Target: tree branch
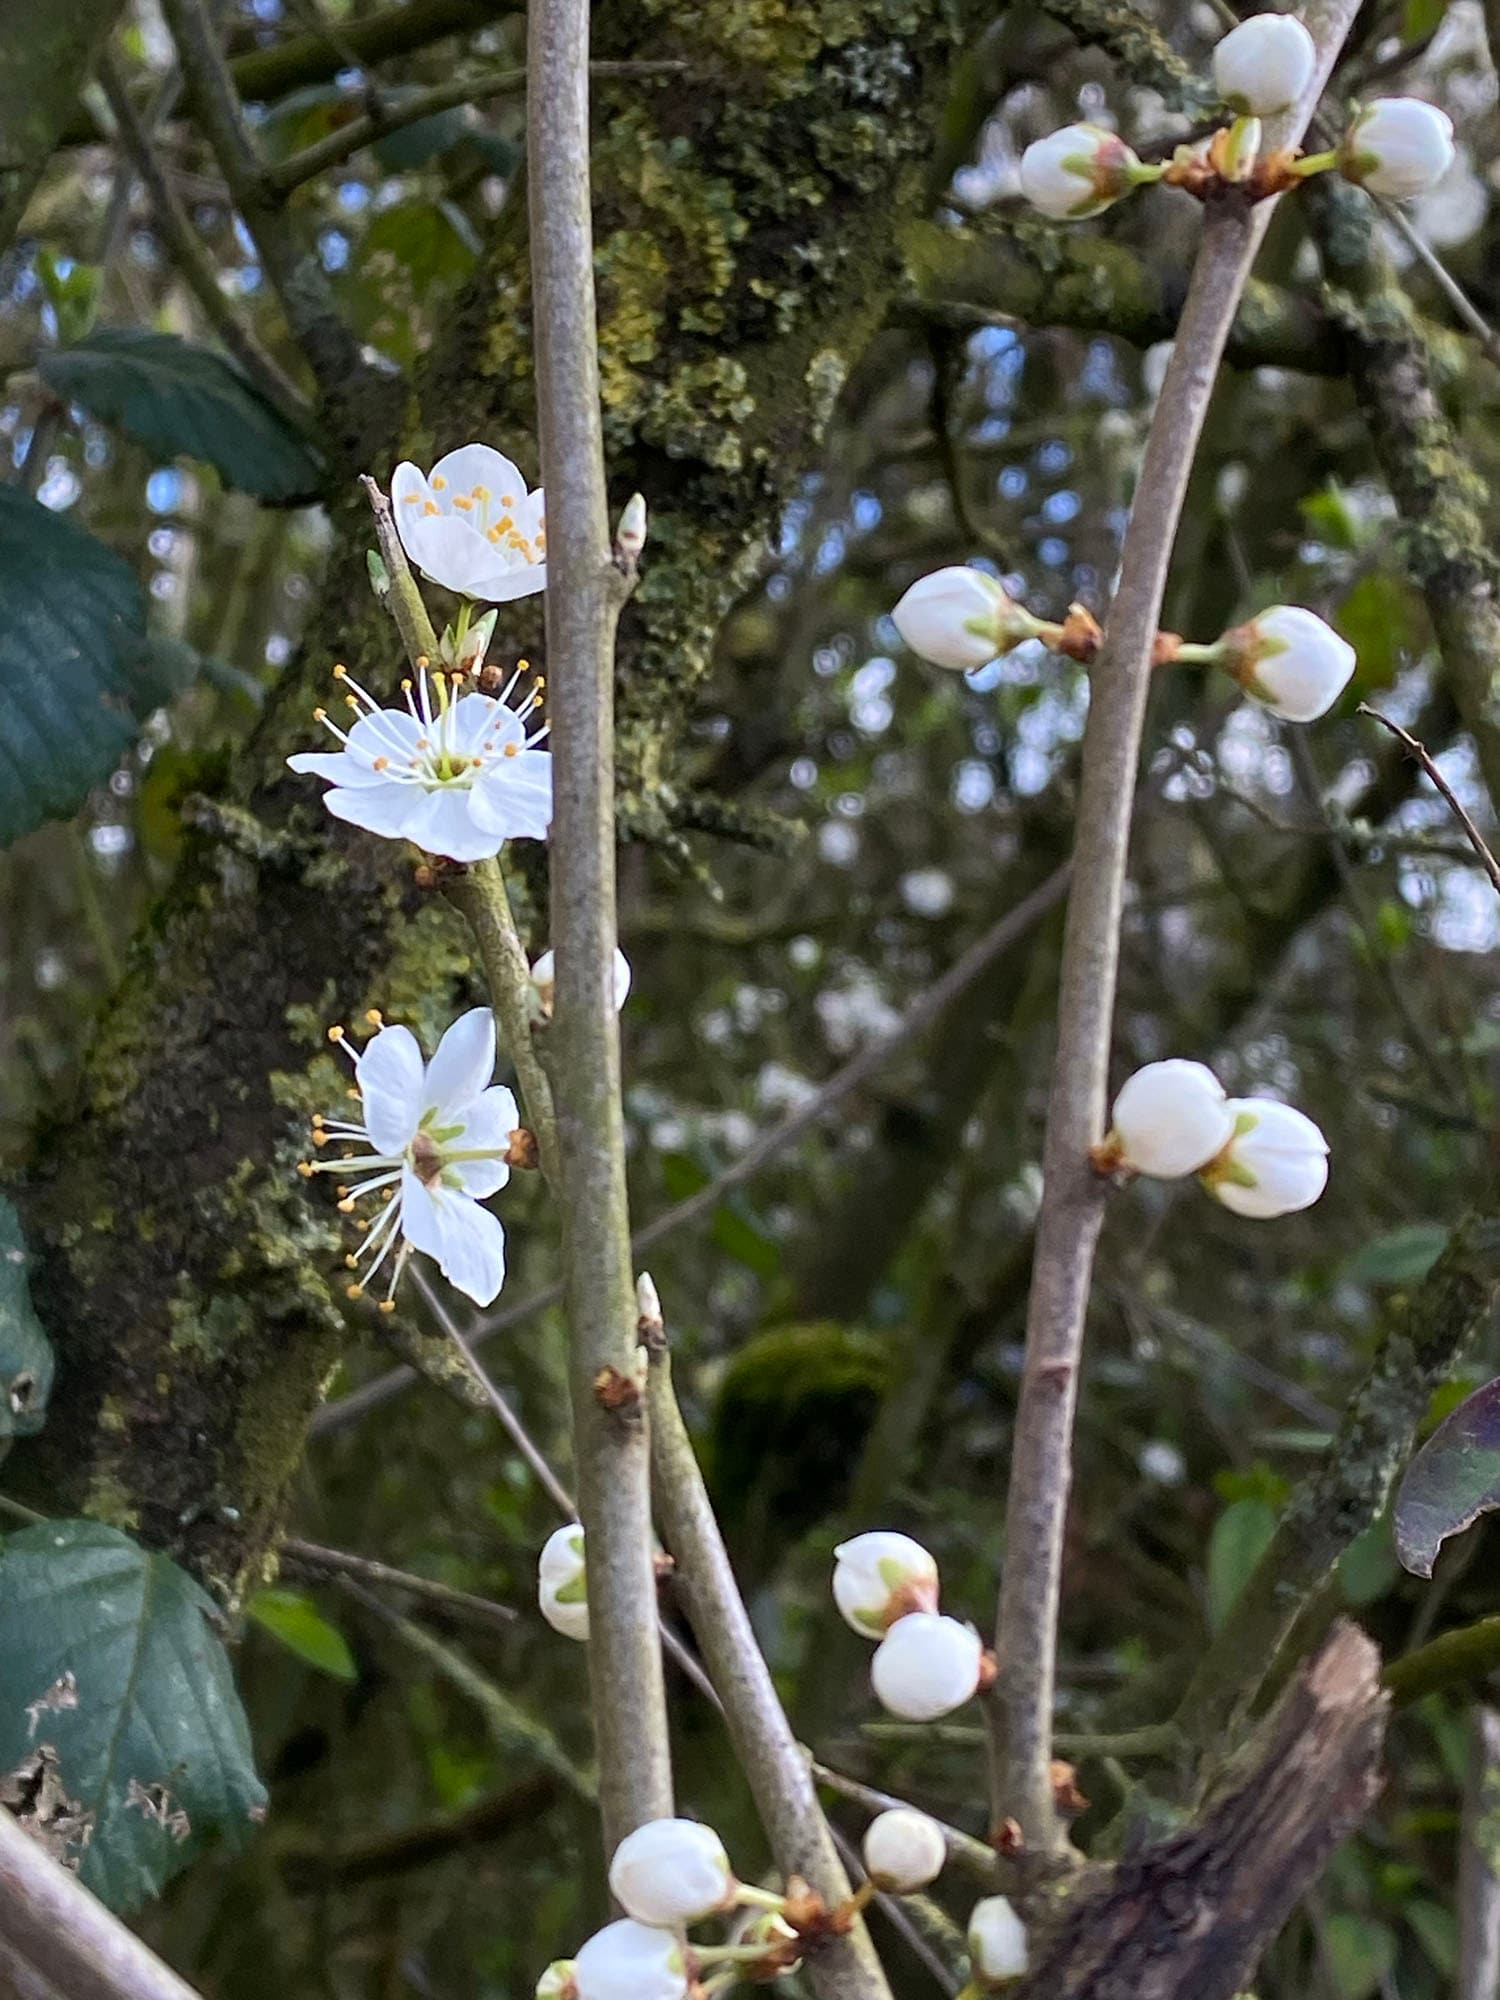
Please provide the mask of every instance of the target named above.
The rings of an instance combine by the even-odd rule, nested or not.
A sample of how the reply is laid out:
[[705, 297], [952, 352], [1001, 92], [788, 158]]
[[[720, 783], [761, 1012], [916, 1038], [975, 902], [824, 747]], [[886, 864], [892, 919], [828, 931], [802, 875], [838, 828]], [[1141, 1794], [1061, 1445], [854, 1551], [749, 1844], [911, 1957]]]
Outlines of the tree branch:
[[278, 1553], [282, 1572], [316, 1582], [349, 1575], [376, 1589], [389, 1589], [446, 1613], [455, 1619], [493, 1630], [510, 1630], [519, 1614], [511, 1607], [365, 1557], [289, 1536], [280, 1543]]
[[1470, 1763], [1464, 1798], [1460, 1838], [1458, 1904], [1460, 1943], [1455, 2000], [1493, 2000], [1500, 1987], [1500, 1712], [1479, 1704], [1469, 1719]]
[[618, 1025], [613, 996], [616, 931], [614, 757], [614, 635], [626, 588], [609, 555], [595, 309], [590, 185], [589, 0], [535, 0], [528, 13], [528, 165], [539, 431], [548, 509], [548, 587], [545, 604], [554, 769], [551, 936], [557, 968], [552, 1054], [576, 1466], [589, 1565], [590, 1671], [606, 1846], [611, 1849], [639, 1823], [672, 1813], [670, 1755], [656, 1611], [647, 1442], [638, 1412], [605, 1410], [594, 1393], [603, 1371], [629, 1376], [635, 1367], [635, 1314], [625, 1175]]
[[1500, 893], [1500, 866], [1478, 829], [1426, 747], [1405, 729], [1366, 703], [1361, 703], [1358, 712], [1370, 717], [1392, 734], [1422, 769], [1457, 820], [1471, 848], [1494, 887]]
[[[1089, 1164], [1089, 1150], [1104, 1131], [1111, 1032], [1132, 806], [1157, 631], [1171, 554], [1196, 447], [1233, 317], [1274, 204], [1247, 205], [1233, 198], [1209, 209], [1179, 332], [1153, 420], [1121, 557], [1121, 579], [1092, 679], [1092, 695], [1082, 754], [1073, 881], [1062, 953], [1058, 1023], [1022, 1384], [1013, 1443], [996, 1645], [1003, 1666], [993, 1696], [1005, 1737], [994, 1789], [997, 1814], [1018, 1820], [1028, 1850], [1055, 1857], [1067, 1844], [1054, 1805], [1049, 1766], [1063, 1539], [1071, 1472], [1071, 1438], [1089, 1288], [1106, 1189]], [[1353, 0], [1325, 0], [1308, 11], [1319, 54], [1318, 72], [1295, 111], [1272, 123], [1266, 143], [1285, 146], [1299, 139], [1354, 12]]]
[[[850, 1895], [850, 1885], [819, 1803], [808, 1762], [793, 1733], [751, 1626], [673, 1389], [669, 1354], [660, 1331], [650, 1345], [648, 1401], [653, 1485], [667, 1544], [677, 1562], [676, 1582], [723, 1706], [726, 1720], [770, 1846], [784, 1877], [803, 1876], [832, 1910]], [[832, 1940], [808, 1960], [808, 1973], [821, 2000], [889, 2000], [889, 1988], [862, 1921], [845, 1940]]]

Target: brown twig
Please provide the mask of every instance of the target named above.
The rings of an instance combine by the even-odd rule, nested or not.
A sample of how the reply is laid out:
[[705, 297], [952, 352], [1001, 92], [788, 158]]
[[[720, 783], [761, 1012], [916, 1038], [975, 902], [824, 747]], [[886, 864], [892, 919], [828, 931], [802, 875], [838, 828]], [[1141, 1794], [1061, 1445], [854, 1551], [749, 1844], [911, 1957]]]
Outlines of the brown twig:
[[349, 1575], [376, 1589], [385, 1589], [419, 1601], [464, 1622], [494, 1630], [511, 1628], [519, 1614], [511, 1607], [365, 1557], [289, 1536], [280, 1543], [278, 1553], [283, 1573], [314, 1581]]
[[1500, 866], [1471, 817], [1456, 795], [1426, 747], [1401, 726], [1368, 704], [1361, 702], [1357, 712], [1370, 717], [1391, 733], [1420, 766], [1449, 807], [1493, 886], [1500, 894]]

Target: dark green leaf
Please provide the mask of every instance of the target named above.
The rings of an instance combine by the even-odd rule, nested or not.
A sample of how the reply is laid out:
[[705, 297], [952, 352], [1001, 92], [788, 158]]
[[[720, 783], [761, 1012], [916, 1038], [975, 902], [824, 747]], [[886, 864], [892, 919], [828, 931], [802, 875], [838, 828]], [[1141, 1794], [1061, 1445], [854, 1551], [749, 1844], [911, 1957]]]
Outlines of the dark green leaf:
[[1366, 1244], [1346, 1262], [1343, 1275], [1356, 1282], [1376, 1284], [1394, 1284], [1414, 1282], [1426, 1276], [1445, 1246], [1449, 1232], [1444, 1225], [1433, 1223], [1415, 1223], [1385, 1233]]
[[344, 1637], [319, 1611], [307, 1595], [283, 1588], [268, 1588], [255, 1593], [245, 1606], [248, 1615], [304, 1662], [344, 1682], [356, 1680], [359, 1669]]
[[1323, 1927], [1323, 1943], [1340, 2000], [1366, 2000], [1379, 1989], [1395, 1962], [1396, 1938], [1387, 1926], [1359, 1916], [1341, 1913], [1330, 1917]]
[[415, 200], [392, 205], [374, 217], [360, 244], [356, 265], [343, 281], [341, 291], [357, 331], [400, 366], [409, 366], [421, 351], [434, 315], [468, 275], [477, 256], [477, 238], [466, 216], [451, 203]]
[[265, 1794], [255, 1774], [246, 1724], [223, 1646], [212, 1627], [213, 1605], [198, 1585], [173, 1563], [100, 1522], [49, 1522], [7, 1538], [0, 1561], [0, 1774], [20, 1771], [47, 1745], [56, 1753], [56, 1781], [91, 1823], [80, 1866], [81, 1879], [114, 1909], [130, 1910], [157, 1892], [215, 1832], [239, 1842], [264, 1810]]
[[1457, 1968], [1459, 1949], [1459, 1937], [1457, 1920], [1453, 1913], [1439, 1904], [1425, 1899], [1414, 1899], [1406, 1903], [1403, 1913], [1407, 1922], [1421, 1941], [1428, 1957], [1445, 1978], [1451, 1978]]
[[[462, 141], [475, 120], [467, 106], [438, 112], [392, 131], [376, 141], [372, 151], [381, 169], [394, 173], [413, 170]], [[399, 108], [402, 99], [414, 93], [392, 93], [392, 102]]]
[[94, 785], [105, 778], [136, 734], [136, 724], [157, 705], [146, 649], [144, 596], [131, 569], [93, 537], [12, 487], [0, 486], [0, 705], [6, 720], [0, 732], [0, 846], [48, 819], [71, 816]]
[[10, 1199], [0, 1196], [0, 1458], [13, 1438], [35, 1434], [44, 1423], [53, 1375], [53, 1349], [32, 1307], [27, 1271], [27, 1259], [20, 1219]]
[[1479, 1389], [1443, 1420], [1414, 1457], [1398, 1490], [1394, 1516], [1396, 1551], [1403, 1566], [1413, 1574], [1429, 1578], [1442, 1543], [1500, 1504], [1500, 1379]]
[[1217, 1519], [1210, 1540], [1208, 1559], [1208, 1615], [1211, 1628], [1217, 1631], [1224, 1623], [1275, 1531], [1277, 1512], [1264, 1499], [1248, 1498], [1234, 1501]]
[[132, 328], [102, 329], [76, 345], [41, 356], [38, 371], [56, 392], [110, 422], [153, 451], [168, 456], [185, 455], [208, 462], [228, 484], [268, 501], [289, 502], [315, 498], [324, 477], [323, 462], [309, 441], [261, 397], [257, 389], [225, 355], [173, 335]]

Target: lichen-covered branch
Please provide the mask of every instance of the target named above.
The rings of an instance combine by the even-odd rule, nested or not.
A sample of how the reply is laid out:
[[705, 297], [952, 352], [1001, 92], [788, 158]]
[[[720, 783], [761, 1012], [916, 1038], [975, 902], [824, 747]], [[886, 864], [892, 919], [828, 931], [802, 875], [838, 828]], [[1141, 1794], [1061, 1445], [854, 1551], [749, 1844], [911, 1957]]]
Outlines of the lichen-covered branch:
[[[1287, 1505], [1272, 1540], [1228, 1617], [1204, 1655], [1182, 1700], [1177, 1720], [1188, 1739], [1203, 1749], [1214, 1747], [1254, 1702], [1304, 1606], [1326, 1580], [1343, 1551], [1379, 1516], [1434, 1387], [1448, 1376], [1470, 1343], [1491, 1323], [1500, 1295], [1500, 1219], [1473, 1214], [1460, 1225], [1437, 1264], [1412, 1294], [1395, 1302], [1369, 1374], [1352, 1396], [1337, 1434]], [[1404, 1661], [1391, 1670], [1399, 1679]]]

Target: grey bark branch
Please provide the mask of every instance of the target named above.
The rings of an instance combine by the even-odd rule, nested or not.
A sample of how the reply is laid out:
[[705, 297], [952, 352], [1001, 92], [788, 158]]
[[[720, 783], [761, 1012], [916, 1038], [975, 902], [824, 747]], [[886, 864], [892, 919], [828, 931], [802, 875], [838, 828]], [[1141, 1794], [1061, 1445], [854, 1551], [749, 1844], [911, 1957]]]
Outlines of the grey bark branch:
[[590, 193], [589, 0], [537, 0], [528, 14], [528, 167], [539, 430], [548, 509], [547, 647], [554, 768], [551, 938], [556, 955], [556, 1019], [551, 1032], [578, 1498], [587, 1541], [591, 1638], [588, 1650], [605, 1838], [610, 1848], [639, 1823], [672, 1812], [670, 1755], [656, 1609], [647, 1440], [640, 1414], [602, 1409], [594, 1390], [601, 1371], [632, 1372], [636, 1345], [613, 959], [616, 946], [614, 751], [614, 636], [626, 588], [609, 555], [599, 385]]
[[1456, 2000], [1495, 2000], [1500, 1988], [1500, 1712], [1480, 1704], [1472, 1712], [1469, 1725], [1469, 1769], [1461, 1820], [1458, 1896], [1460, 1939]]
[[[1176, 343], [1155, 413], [1121, 557], [1121, 580], [1092, 677], [1091, 705], [1083, 746], [1072, 891], [1062, 954], [1057, 1039], [1044, 1154], [1044, 1186], [1027, 1323], [1026, 1357], [1013, 1446], [996, 1644], [1002, 1666], [994, 1698], [1004, 1738], [995, 1787], [997, 1813], [1018, 1820], [1028, 1850], [1056, 1855], [1067, 1843], [1054, 1807], [1049, 1767], [1063, 1540], [1071, 1473], [1071, 1438], [1088, 1295], [1105, 1191], [1087, 1156], [1104, 1131], [1111, 1031], [1133, 797], [1149, 689], [1152, 655], [1172, 551], [1199, 435], [1236, 310], [1274, 204], [1251, 207], [1232, 197], [1210, 208]], [[1268, 127], [1267, 145], [1293, 144], [1301, 137], [1355, 10], [1351, 0], [1326, 0], [1307, 11], [1319, 52], [1318, 73], [1299, 106]]]

